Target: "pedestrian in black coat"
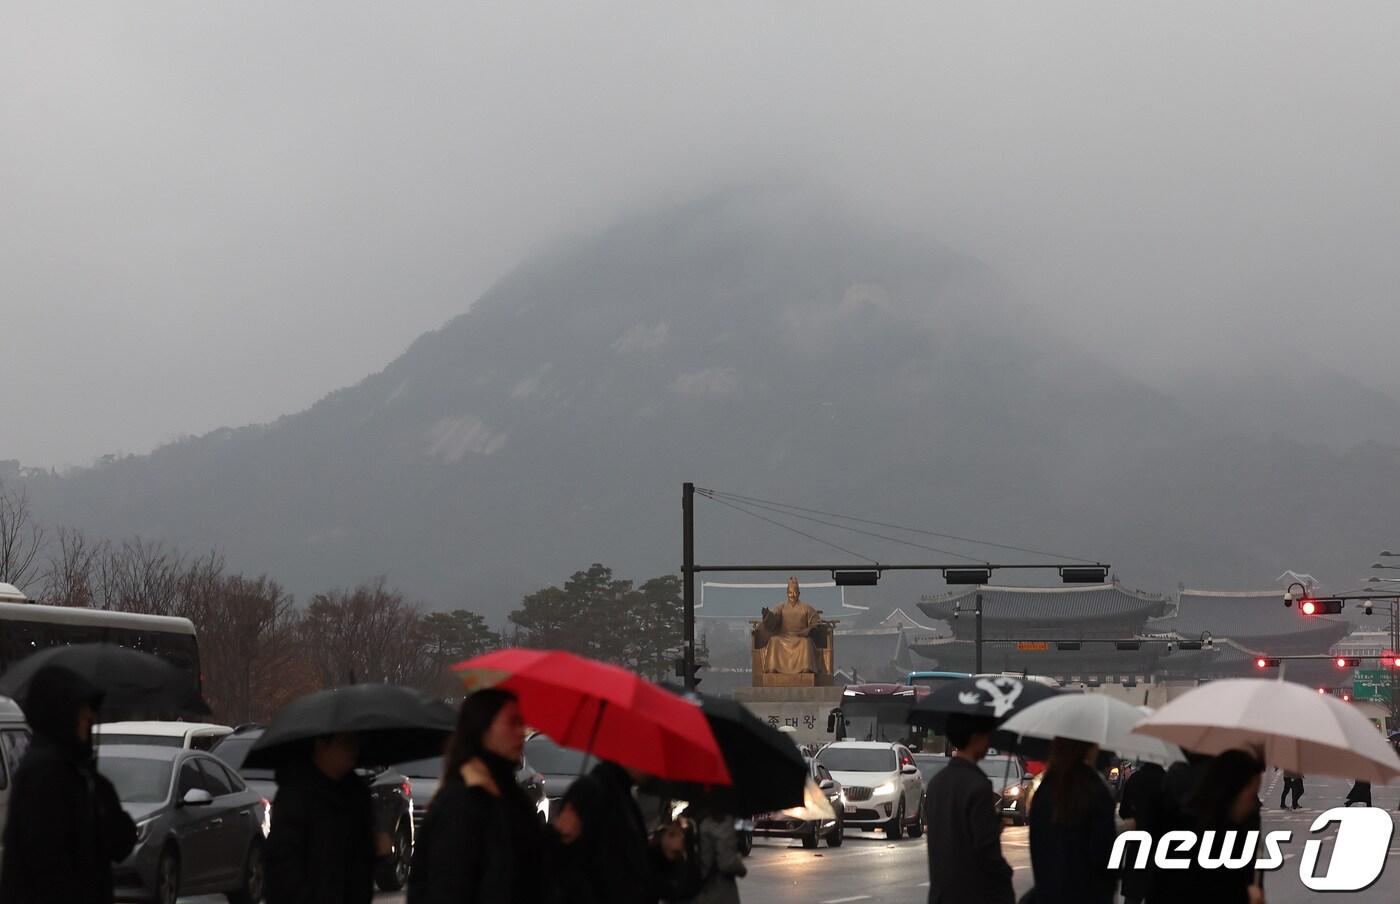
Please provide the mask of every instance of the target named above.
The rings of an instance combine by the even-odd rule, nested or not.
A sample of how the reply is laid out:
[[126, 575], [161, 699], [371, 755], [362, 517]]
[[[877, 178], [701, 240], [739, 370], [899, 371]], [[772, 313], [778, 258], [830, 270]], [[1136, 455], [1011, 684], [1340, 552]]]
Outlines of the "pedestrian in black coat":
[[666, 883], [664, 864], [658, 850], [650, 843], [646, 823], [633, 793], [637, 781], [645, 776], [608, 761], [602, 761], [586, 775], [577, 779], [566, 792], [565, 804], [574, 803], [584, 812], [594, 814], [587, 822], [584, 832], [596, 854], [584, 865], [588, 884], [599, 897], [610, 904], [656, 904]]
[[1284, 772], [1284, 783], [1280, 803], [1280, 809], [1289, 808], [1286, 801], [1291, 791], [1292, 797], [1291, 809], [1300, 809], [1299, 800], [1305, 791], [1303, 775], [1291, 772]]
[[[1225, 832], [1236, 832], [1234, 853], [1238, 853], [1248, 832], [1261, 829], [1258, 794], [1263, 766], [1252, 754], [1239, 750], [1230, 750], [1201, 763], [1193, 763], [1191, 770], [1198, 779], [1186, 794], [1183, 807], [1179, 809], [1166, 800], [1162, 830], [1189, 830], [1199, 834], [1213, 830], [1216, 840], [1211, 854], [1220, 855]], [[1148, 904], [1257, 904], [1264, 900], [1262, 887], [1257, 883], [1252, 861], [1237, 869], [1203, 869], [1192, 855], [1188, 868], [1181, 870], [1156, 870]], [[1168, 794], [1171, 784], [1169, 771]]]
[[57, 665], [41, 668], [32, 678], [23, 706], [34, 740], [12, 777], [0, 875], [0, 904], [109, 904], [113, 899], [113, 864], [127, 857], [136, 842], [135, 824], [122, 808], [112, 784], [95, 769], [90, 730], [102, 695], [78, 675]]
[[995, 723], [985, 718], [952, 715], [947, 722], [946, 737], [956, 749], [947, 766], [930, 781], [926, 796], [926, 830], [930, 879], [929, 904], [1013, 904], [1012, 869], [1003, 856], [1000, 848], [1001, 821], [995, 808], [997, 798], [986, 775], [977, 764], [987, 753]]
[[1029, 836], [1035, 885], [1035, 904], [1112, 904], [1117, 881], [1108, 866], [1116, 832], [1112, 794], [1101, 776], [1088, 764], [1096, 760], [1099, 748], [1095, 744], [1055, 737], [1052, 742], [1049, 762], [1031, 807]]
[[353, 771], [358, 757], [358, 741], [352, 733], [315, 739], [307, 762], [280, 768], [277, 773], [278, 791], [272, 810], [271, 827], [265, 851], [267, 904], [369, 904], [373, 895], [373, 873], [377, 850], [372, 803], [368, 787]]
[[417, 837], [407, 893], [408, 904], [537, 904], [545, 899], [545, 871], [550, 861], [546, 830], [540, 823], [536, 810], [514, 779], [523, 750], [526, 728], [515, 695], [498, 689], [484, 689], [465, 699], [444, 760], [444, 776]]
[[[1133, 828], [1148, 832], [1155, 838], [1160, 832], [1160, 800], [1166, 773], [1162, 766], [1154, 763], [1143, 763], [1125, 782], [1118, 814], [1126, 821], [1131, 821]], [[1121, 885], [1124, 904], [1140, 904], [1147, 896], [1149, 884], [1147, 870], [1128, 869], [1122, 873]]]
[[1345, 801], [1345, 806], [1348, 807], [1355, 803], [1360, 803], [1368, 807], [1372, 806], [1371, 787], [1371, 783], [1366, 781], [1356, 780], [1346, 796]]

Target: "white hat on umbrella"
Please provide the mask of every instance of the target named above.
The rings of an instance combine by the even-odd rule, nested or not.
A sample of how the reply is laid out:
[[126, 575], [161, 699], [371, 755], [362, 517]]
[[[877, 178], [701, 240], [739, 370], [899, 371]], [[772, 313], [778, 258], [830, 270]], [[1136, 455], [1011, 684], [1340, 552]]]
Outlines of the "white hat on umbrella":
[[1277, 680], [1255, 679], [1217, 680], [1191, 690], [1142, 720], [1132, 731], [1173, 742], [1188, 750], [1211, 756], [1235, 748], [1251, 750], [1262, 757], [1265, 763], [1288, 771], [1383, 783], [1400, 776], [1400, 759], [1370, 721], [1350, 705], [1300, 684]]
[[1139, 759], [1166, 765], [1185, 760], [1184, 755], [1178, 745], [1156, 738], [1132, 733], [1132, 729], [1147, 716], [1140, 708], [1101, 693], [1061, 695], [1036, 703], [1017, 713], [1000, 726], [1001, 731], [1014, 733], [1023, 737], [1050, 739], [1058, 737], [1092, 743], [1125, 759]]

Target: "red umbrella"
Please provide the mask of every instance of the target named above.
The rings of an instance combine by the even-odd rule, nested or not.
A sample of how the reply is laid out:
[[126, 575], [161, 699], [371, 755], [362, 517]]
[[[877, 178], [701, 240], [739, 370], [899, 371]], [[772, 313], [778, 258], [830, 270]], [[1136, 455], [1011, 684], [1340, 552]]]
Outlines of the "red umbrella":
[[659, 778], [710, 784], [730, 784], [731, 779], [709, 724], [699, 705], [651, 684], [630, 671], [565, 652], [514, 648], [485, 654], [452, 666], [468, 692], [494, 686], [516, 693], [526, 721], [561, 745], [586, 751], [619, 764], [639, 769]]

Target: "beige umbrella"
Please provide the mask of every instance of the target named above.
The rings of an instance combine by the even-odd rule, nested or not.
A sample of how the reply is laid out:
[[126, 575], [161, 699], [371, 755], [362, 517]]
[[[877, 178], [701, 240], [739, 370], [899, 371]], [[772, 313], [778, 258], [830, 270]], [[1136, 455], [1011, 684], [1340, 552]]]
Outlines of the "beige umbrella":
[[1348, 704], [1303, 685], [1277, 680], [1255, 679], [1230, 679], [1210, 682], [1185, 693], [1139, 722], [1132, 732], [1170, 741], [1189, 751], [1212, 755], [1236, 748], [1254, 751], [1266, 764], [1293, 772], [1368, 781], [1381, 784], [1400, 776], [1400, 759], [1370, 721]]

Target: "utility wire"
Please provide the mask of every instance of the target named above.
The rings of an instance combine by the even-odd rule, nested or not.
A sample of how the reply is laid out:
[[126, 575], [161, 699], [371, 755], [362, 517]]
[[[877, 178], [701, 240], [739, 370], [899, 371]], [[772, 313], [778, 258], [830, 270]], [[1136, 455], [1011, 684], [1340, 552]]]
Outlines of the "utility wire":
[[[744, 502], [743, 504], [789, 517], [796, 518], [855, 533], [953, 557], [981, 564], [989, 564], [987, 560], [952, 551], [914, 542], [903, 538], [882, 534], [856, 527], [801, 514], [758, 502]], [[716, 501], [720, 501], [706, 491], [701, 491], [697, 487], [697, 491]]]
[[703, 492], [714, 501], [721, 501], [719, 497], [750, 503], [760, 503], [785, 509], [847, 520], [853, 522], [915, 533], [963, 542], [1030, 554], [1043, 556], [1088, 564], [1096, 564], [1092, 560], [1051, 552], [938, 532], [920, 528], [889, 523], [783, 503], [776, 501], [707, 489]]
[[[714, 501], [740, 512], [802, 536], [874, 564], [878, 564], [877, 560], [820, 537], [791, 526], [718, 498], [709, 497]], [[695, 488], [704, 495], [708, 495], [708, 492]]]

